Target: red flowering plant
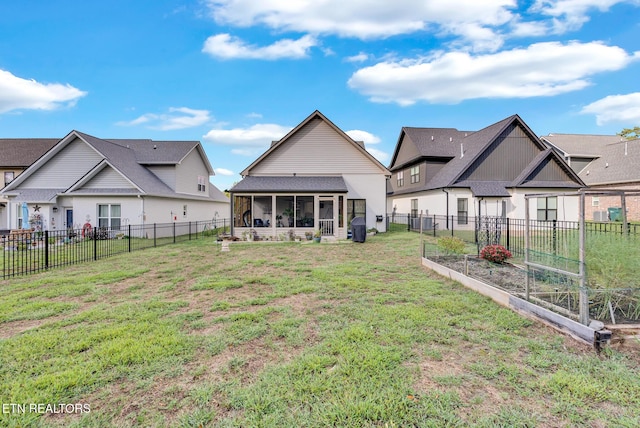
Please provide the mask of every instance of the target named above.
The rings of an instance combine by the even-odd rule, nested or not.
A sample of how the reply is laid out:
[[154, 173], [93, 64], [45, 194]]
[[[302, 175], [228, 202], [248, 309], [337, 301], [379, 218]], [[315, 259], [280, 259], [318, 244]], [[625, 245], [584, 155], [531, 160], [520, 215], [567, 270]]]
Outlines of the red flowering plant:
[[487, 245], [482, 249], [480, 253], [480, 257], [491, 262], [498, 263], [504, 263], [507, 259], [512, 257], [512, 253], [504, 247], [500, 245]]

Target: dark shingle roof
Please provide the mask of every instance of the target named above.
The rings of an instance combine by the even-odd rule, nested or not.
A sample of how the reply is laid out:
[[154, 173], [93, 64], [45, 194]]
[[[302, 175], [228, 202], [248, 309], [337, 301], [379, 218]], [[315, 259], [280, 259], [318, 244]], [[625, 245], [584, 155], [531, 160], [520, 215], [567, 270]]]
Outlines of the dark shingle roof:
[[25, 168], [29, 166], [60, 141], [60, 139], [50, 138], [12, 138], [10, 139], [4, 138], [0, 140], [0, 168]]
[[290, 192], [294, 193], [307, 192], [331, 192], [346, 193], [348, 190], [346, 184], [341, 176], [246, 176], [229, 191], [234, 193], [245, 192], [261, 193], [276, 192]]
[[[409, 160], [403, 165], [394, 165], [399, 148], [397, 147], [390, 169], [394, 171], [424, 158], [447, 158], [447, 162], [423, 187], [397, 191], [396, 194], [403, 194], [449, 187], [466, 187], [471, 189], [475, 196], [508, 196], [507, 187], [520, 186], [525, 179], [548, 157], [553, 157], [555, 161], [564, 164], [563, 160], [553, 154], [551, 149], [546, 149], [543, 144], [521, 119], [518, 115], [513, 115], [475, 132], [465, 132], [450, 128], [403, 128], [403, 132], [406, 137], [403, 144], [411, 143], [415, 145], [419, 154], [416, 158]], [[533, 159], [518, 179], [513, 182], [464, 180], [463, 175], [474, 163], [497, 139], [512, 124], [518, 124], [532, 139], [540, 147], [541, 153]], [[563, 182], [561, 187], [581, 187], [578, 177], [567, 167], [561, 166], [576, 182]], [[559, 183], [551, 183], [550, 187], [555, 187]]]

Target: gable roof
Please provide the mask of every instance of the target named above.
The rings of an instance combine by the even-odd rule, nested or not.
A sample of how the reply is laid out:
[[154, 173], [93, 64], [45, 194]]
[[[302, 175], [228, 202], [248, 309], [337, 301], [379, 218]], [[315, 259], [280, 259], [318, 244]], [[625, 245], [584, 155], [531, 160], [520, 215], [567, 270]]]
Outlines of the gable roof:
[[[119, 194], [134, 193], [165, 197], [174, 197], [178, 194], [143, 165], [163, 164], [170, 165], [177, 165], [190, 153], [194, 150], [198, 150], [210, 175], [215, 174], [199, 142], [195, 141], [163, 141], [141, 140], [105, 140], [74, 130], [67, 135], [8, 185], [3, 192], [10, 193], [15, 189], [31, 175], [73, 141], [78, 138], [98, 153], [103, 159], [67, 189], [58, 190], [56, 194], [63, 193], [96, 194], [105, 193], [105, 189], [82, 189], [82, 185], [87, 182], [106, 167], [112, 168], [126, 180], [131, 183], [134, 189], [108, 189], [109, 193]], [[209, 196], [202, 196], [179, 193], [180, 196], [192, 199], [203, 199], [220, 198], [219, 192], [212, 192], [210, 184]], [[24, 193], [24, 189], [19, 192]]]
[[[531, 187], [533, 182], [527, 180], [535, 170], [547, 162], [557, 163], [567, 175], [569, 180], [562, 183], [562, 187], [581, 187], [585, 184], [566, 164], [558, 155], [544, 145], [522, 119], [516, 114], [495, 123], [475, 132], [465, 132], [450, 128], [403, 128], [394, 155], [390, 169], [394, 171], [424, 159], [439, 158], [447, 160], [446, 164], [421, 188], [407, 188], [393, 193], [400, 194], [451, 187], [469, 187], [476, 196], [507, 196], [506, 187]], [[541, 152], [530, 161], [519, 177], [512, 181], [475, 181], [462, 178], [469, 173], [483, 154], [500, 143], [501, 136], [513, 126], [518, 126]], [[408, 141], [417, 147], [419, 155], [400, 164], [396, 165], [400, 144]], [[559, 183], [547, 182], [548, 187], [557, 187]]]
[[54, 146], [60, 140], [53, 138], [4, 138], [0, 140], [0, 168], [26, 168], [34, 162]]
[[328, 125], [338, 134], [354, 147], [366, 158], [388, 176], [390, 174], [386, 167], [383, 165], [364, 148], [364, 144], [355, 141], [320, 112], [316, 110], [282, 138], [278, 141], [274, 141], [271, 145], [263, 154], [240, 173], [244, 177], [249, 175], [251, 170], [274, 152], [284, 145], [295, 135], [306, 125], [314, 119], [319, 119]]

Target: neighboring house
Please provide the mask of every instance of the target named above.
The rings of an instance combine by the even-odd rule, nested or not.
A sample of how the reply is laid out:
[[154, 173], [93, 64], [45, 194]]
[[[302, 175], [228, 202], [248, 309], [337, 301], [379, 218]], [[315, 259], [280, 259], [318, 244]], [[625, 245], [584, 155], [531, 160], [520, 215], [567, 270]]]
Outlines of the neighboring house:
[[[80, 228], [88, 222], [91, 226], [118, 228], [128, 225], [211, 220], [215, 217], [228, 218], [230, 214], [228, 198], [208, 181], [214, 172], [200, 143], [195, 141], [110, 140], [100, 139], [74, 130], [56, 144], [0, 192], [8, 201], [8, 227], [14, 229], [21, 228], [25, 221], [30, 221], [32, 227], [53, 230]], [[23, 202], [27, 203], [30, 219], [24, 219], [21, 209]]]
[[[59, 139], [32, 138], [30, 139], [14, 139], [0, 139], [0, 176], [3, 181], [0, 184], [0, 189], [6, 186], [34, 162], [57, 143]], [[0, 194], [0, 229], [5, 230], [9, 228], [8, 218], [7, 199]]]
[[[467, 132], [449, 128], [402, 128], [389, 169], [392, 173], [388, 194], [388, 210], [394, 213], [408, 213], [415, 217], [421, 212], [431, 215], [457, 216], [457, 224], [468, 224], [468, 218], [478, 216], [498, 216], [525, 219], [525, 195], [573, 192], [585, 186], [583, 182], [554, 151], [544, 145], [518, 115], [514, 115], [476, 132]], [[578, 199], [550, 196], [530, 201], [530, 214], [532, 219], [549, 220], [576, 220]]]
[[252, 229], [261, 236], [277, 236], [291, 232], [303, 237], [306, 232], [321, 231], [322, 235], [346, 238], [351, 219], [357, 216], [365, 217], [367, 227], [385, 231], [386, 183], [389, 171], [365, 150], [364, 143], [356, 142], [319, 112], [315, 111], [279, 141], [273, 142], [270, 148], [241, 173], [243, 179], [230, 190], [232, 202], [233, 224], [233, 233], [237, 236]]
[[[604, 191], [621, 190], [640, 192], [640, 140], [626, 140], [617, 135], [550, 134], [541, 138], [547, 145], [559, 153], [592, 191], [600, 190]], [[587, 195], [585, 203], [585, 216], [587, 220], [604, 221], [608, 220], [609, 208], [620, 209], [622, 204], [619, 196]], [[629, 220], [640, 221], [640, 196], [626, 197], [626, 207]]]

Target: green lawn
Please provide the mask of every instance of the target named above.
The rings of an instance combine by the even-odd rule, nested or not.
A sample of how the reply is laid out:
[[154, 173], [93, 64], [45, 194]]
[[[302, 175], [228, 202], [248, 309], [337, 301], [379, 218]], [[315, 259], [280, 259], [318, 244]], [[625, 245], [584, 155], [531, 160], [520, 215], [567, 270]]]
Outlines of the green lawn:
[[[640, 356], [609, 349], [598, 355], [592, 349], [521, 317], [468, 290], [421, 267], [418, 233], [395, 232], [368, 238], [365, 244], [234, 243], [227, 253], [211, 240], [198, 240], [121, 255], [0, 283], [0, 426], [66, 426], [89, 427], [134, 426], [298, 427], [587, 426], [638, 426], [640, 422]], [[29, 404], [82, 403], [91, 409], [87, 414], [11, 413], [8, 403]]]

